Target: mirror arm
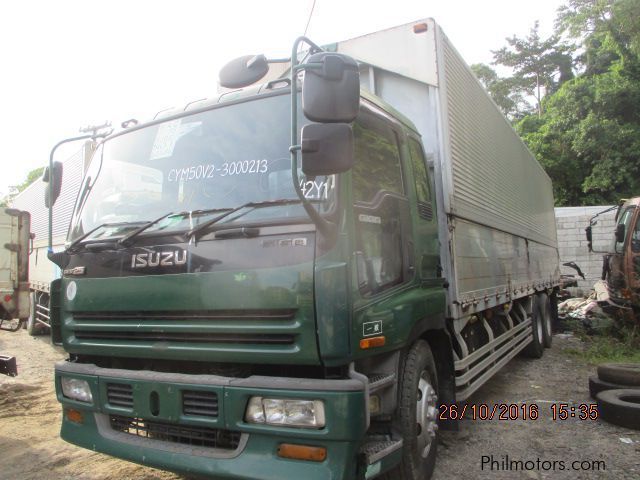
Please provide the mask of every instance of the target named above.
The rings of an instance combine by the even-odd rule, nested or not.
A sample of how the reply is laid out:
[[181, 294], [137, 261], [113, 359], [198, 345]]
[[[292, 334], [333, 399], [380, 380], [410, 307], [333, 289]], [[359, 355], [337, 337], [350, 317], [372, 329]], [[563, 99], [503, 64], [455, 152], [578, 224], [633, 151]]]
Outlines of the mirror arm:
[[[297, 166], [298, 162], [298, 151], [302, 149], [298, 139], [297, 113], [298, 95], [297, 97], [298, 84], [297, 80], [298, 72], [305, 69], [307, 65], [298, 64], [297, 51], [300, 45], [304, 43], [310, 46], [312, 50], [321, 51], [323, 50], [306, 37], [302, 36], [295, 41], [292, 48], [290, 76], [291, 100], [291, 129], [290, 146], [289, 150], [291, 155], [291, 172], [294, 189], [304, 209], [325, 239], [331, 244], [337, 232], [337, 228], [335, 224], [324, 219], [304, 195], [300, 185]], [[317, 68], [321, 66], [320, 64], [315, 64], [310, 68]]]
[[[56, 151], [61, 145], [81, 140], [103, 138], [111, 134], [112, 130], [111, 131], [100, 134], [93, 133], [69, 138], [59, 141], [52, 149], [50, 153], [49, 164], [49, 181], [47, 186], [49, 198], [52, 199], [53, 189], [52, 190], [53, 184], [52, 178], [53, 171], [54, 155]], [[53, 227], [52, 223], [53, 219], [53, 205], [50, 203], [48, 215], [48, 251], [47, 255], [50, 259], [53, 253], [52, 242], [52, 235]]]

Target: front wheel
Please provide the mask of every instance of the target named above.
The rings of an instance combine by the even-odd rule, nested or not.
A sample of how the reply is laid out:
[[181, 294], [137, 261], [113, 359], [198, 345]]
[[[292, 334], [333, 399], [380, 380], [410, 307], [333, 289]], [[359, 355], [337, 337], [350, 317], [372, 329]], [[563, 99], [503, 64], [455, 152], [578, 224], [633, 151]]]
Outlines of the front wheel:
[[430, 478], [435, 467], [437, 438], [437, 401], [438, 387], [435, 361], [428, 343], [423, 340], [418, 340], [411, 348], [406, 357], [401, 375], [398, 421], [399, 427], [403, 440], [403, 447], [402, 460], [399, 466], [386, 477], [396, 480], [425, 480]]

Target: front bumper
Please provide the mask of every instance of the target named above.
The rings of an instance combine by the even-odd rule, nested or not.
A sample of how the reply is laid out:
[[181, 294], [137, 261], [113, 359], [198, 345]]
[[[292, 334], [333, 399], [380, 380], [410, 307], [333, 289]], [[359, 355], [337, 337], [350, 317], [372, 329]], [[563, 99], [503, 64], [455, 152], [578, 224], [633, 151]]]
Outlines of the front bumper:
[[[82, 412], [83, 422], [73, 421], [64, 413], [61, 437], [71, 443], [141, 464], [189, 475], [201, 475], [219, 479], [265, 479], [302, 478], [306, 480], [349, 479], [356, 477], [357, 453], [366, 428], [365, 385], [357, 379], [325, 380], [261, 377], [233, 378], [210, 375], [191, 375], [101, 368], [91, 365], [60, 362], [55, 369], [57, 395], [65, 410], [72, 409]], [[249, 424], [243, 421], [248, 398], [255, 395], [280, 398], [322, 399], [325, 405], [326, 425], [321, 429], [308, 429]], [[238, 441], [220, 448], [215, 445], [190, 444], [171, 435], [159, 439], [140, 436], [113, 428], [113, 418], [130, 418], [176, 428], [232, 433]], [[184, 393], [195, 391], [217, 396], [217, 411], [215, 416], [187, 415], [183, 404]], [[277, 456], [279, 446], [284, 443], [326, 447], [327, 459], [321, 462], [287, 459]], [[72, 400], [61, 395], [60, 377], [64, 376], [87, 380], [92, 391], [93, 403], [89, 404]], [[131, 392], [129, 404], [113, 404], [108, 389], [115, 384], [125, 387]]]

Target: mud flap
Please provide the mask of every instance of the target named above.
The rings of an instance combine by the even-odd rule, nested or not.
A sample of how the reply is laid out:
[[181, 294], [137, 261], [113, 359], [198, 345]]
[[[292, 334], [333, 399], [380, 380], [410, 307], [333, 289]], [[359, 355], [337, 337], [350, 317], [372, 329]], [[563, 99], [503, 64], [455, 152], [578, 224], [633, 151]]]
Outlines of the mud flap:
[[51, 336], [51, 343], [55, 345], [62, 345], [62, 337], [60, 311], [61, 279], [58, 278], [52, 281], [50, 286], [49, 309]]

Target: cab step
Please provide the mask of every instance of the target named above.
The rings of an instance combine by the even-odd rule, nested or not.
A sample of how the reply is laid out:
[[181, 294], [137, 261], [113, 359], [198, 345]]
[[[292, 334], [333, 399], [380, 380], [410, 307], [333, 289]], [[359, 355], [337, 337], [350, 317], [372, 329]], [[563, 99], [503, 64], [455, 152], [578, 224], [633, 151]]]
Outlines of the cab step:
[[369, 439], [361, 446], [360, 453], [364, 455], [366, 460], [366, 465], [372, 465], [396, 451], [402, 448], [403, 444], [403, 440], [381, 440]]

